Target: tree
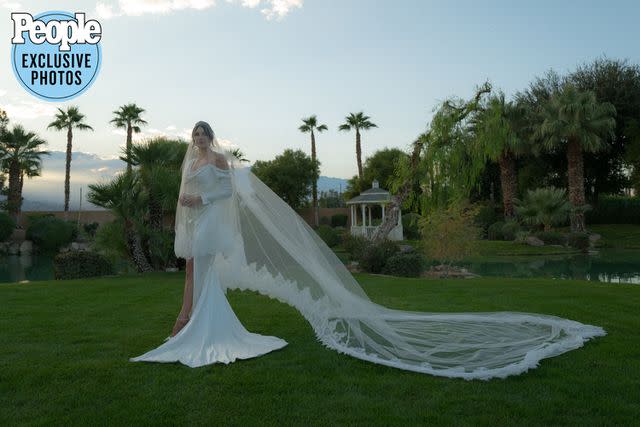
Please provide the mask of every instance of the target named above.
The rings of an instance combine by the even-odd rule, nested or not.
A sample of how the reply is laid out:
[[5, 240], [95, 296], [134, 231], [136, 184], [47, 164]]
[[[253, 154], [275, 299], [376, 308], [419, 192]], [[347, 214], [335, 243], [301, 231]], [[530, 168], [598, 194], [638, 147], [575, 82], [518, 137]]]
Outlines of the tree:
[[491, 91], [491, 85], [487, 82], [477, 88], [474, 98], [466, 102], [445, 101], [437, 112], [428, 131], [421, 134], [413, 142], [410, 156], [400, 157], [395, 172], [390, 188], [392, 194], [390, 206], [384, 221], [374, 232], [372, 240], [384, 239], [397, 223], [400, 210], [405, 200], [410, 199], [417, 180], [422, 192], [419, 197], [422, 204], [422, 213], [426, 212], [428, 202], [447, 198], [448, 187], [457, 180], [456, 186], [463, 188], [460, 192], [462, 194], [470, 192], [472, 187], [471, 183], [476, 180], [482, 168], [468, 162], [473, 156], [468, 155], [466, 146], [467, 138], [463, 126], [469, 115], [477, 111], [483, 96]]
[[141, 131], [140, 125], [144, 125], [148, 123], [140, 117], [141, 114], [146, 111], [142, 108], [138, 107], [135, 103], [124, 105], [117, 110], [113, 111], [115, 117], [109, 122], [115, 125], [116, 128], [126, 129], [127, 136], [126, 137], [126, 146], [125, 150], [126, 154], [127, 173], [131, 173], [132, 169], [131, 164], [131, 154], [130, 154], [132, 143], [132, 133], [140, 133]]
[[[561, 91], [565, 85], [571, 84], [581, 91], [593, 91], [598, 102], [610, 102], [616, 109], [616, 133], [603, 139], [605, 149], [593, 153], [584, 152], [585, 189], [587, 196], [596, 204], [600, 193], [620, 193], [630, 185], [628, 172], [633, 171], [633, 166], [628, 161], [634, 157], [628, 152], [633, 149], [632, 134], [628, 131], [633, 129], [632, 122], [640, 118], [640, 66], [621, 60], [610, 59], [603, 57], [579, 66], [575, 71], [563, 76], [552, 70], [548, 71], [544, 76], [536, 78], [526, 89], [516, 94], [516, 100], [524, 102], [535, 112], [556, 93]], [[566, 155], [561, 149], [549, 152], [542, 152], [539, 157], [524, 165], [520, 172], [526, 182], [521, 183], [527, 188], [534, 188], [543, 185], [562, 186], [566, 180], [564, 166]], [[544, 118], [534, 115], [530, 122], [539, 125]]]
[[[2, 135], [2, 140], [0, 144], [0, 157], [2, 160], [2, 170], [9, 175], [9, 184], [7, 202], [7, 211], [17, 223], [22, 203], [22, 174], [26, 168], [29, 176], [40, 175], [41, 156], [51, 154], [47, 151], [41, 150], [41, 146], [47, 144], [46, 141], [37, 136], [35, 133], [26, 131], [21, 125], [16, 125], [10, 130], [5, 130]], [[38, 165], [34, 171], [34, 161]]]
[[390, 189], [392, 179], [395, 173], [395, 166], [401, 156], [407, 158], [407, 154], [400, 149], [396, 148], [382, 148], [384, 149], [378, 150], [365, 160], [363, 167], [363, 177], [361, 181], [356, 174], [347, 182], [347, 188], [344, 193], [346, 200], [356, 196], [361, 192], [371, 187], [373, 180], [377, 179], [381, 188]]
[[572, 205], [571, 222], [571, 228], [573, 232], [582, 232], [586, 230], [584, 217], [585, 203], [583, 152], [596, 152], [604, 148], [603, 138], [611, 137], [615, 128], [615, 109], [611, 103], [598, 103], [593, 92], [581, 92], [575, 86], [568, 84], [559, 92], [555, 93], [547, 103], [542, 106], [541, 114], [543, 118], [533, 137], [541, 143], [545, 149], [550, 150], [561, 148], [566, 150], [569, 198]]
[[178, 201], [178, 192], [180, 185], [180, 167], [186, 151], [187, 145], [175, 140], [160, 137], [151, 139], [132, 145], [130, 153], [132, 166], [136, 166], [139, 173], [140, 183], [148, 201], [147, 209], [148, 217], [148, 223], [153, 231], [162, 231], [162, 223], [165, 210], [174, 210]]
[[[328, 129], [328, 128], [325, 124], [317, 125], [317, 119], [316, 115], [312, 115], [311, 117], [301, 119], [305, 123], [298, 128], [302, 133], [311, 133], [311, 158], [314, 163], [316, 160], [316, 147], [314, 130], [320, 133]], [[318, 176], [314, 176], [312, 188], [312, 203], [314, 214], [314, 223], [316, 227], [319, 226], [319, 212], [317, 192], [317, 186]]]
[[87, 201], [110, 210], [124, 223], [124, 233], [130, 258], [136, 266], [139, 272], [148, 272], [153, 270], [145, 253], [141, 236], [142, 224], [146, 204], [140, 183], [140, 177], [137, 171], [129, 173], [120, 173], [111, 182], [103, 183], [89, 184], [89, 191], [87, 195]]
[[616, 125], [613, 133], [603, 138], [605, 149], [593, 153], [587, 152], [584, 157], [585, 180], [586, 190], [593, 202], [597, 203], [599, 194], [606, 193], [619, 193], [630, 184], [628, 171], [634, 168], [630, 161], [629, 151], [633, 149], [633, 123], [640, 118], [640, 66], [636, 64], [629, 64], [627, 60], [618, 60], [602, 57], [580, 66], [573, 72], [568, 75], [567, 79], [581, 91], [593, 91], [598, 102], [608, 102], [614, 106], [616, 113]]
[[312, 185], [313, 177], [319, 174], [319, 161], [314, 161], [301, 150], [286, 149], [283, 153], [270, 161], [256, 161], [252, 167], [252, 172], [262, 181], [275, 193], [291, 206], [294, 210], [302, 207]]
[[363, 112], [359, 112], [357, 113], [351, 113], [345, 117], [345, 123], [339, 126], [339, 131], [349, 131], [355, 128], [356, 134], [356, 152], [358, 172], [358, 176], [361, 181], [363, 177], [363, 173], [361, 157], [362, 156], [361, 149], [361, 137], [360, 130], [367, 130], [378, 126], [371, 122], [369, 116], [365, 116]]
[[529, 145], [528, 140], [522, 137], [523, 120], [525, 116], [525, 106], [505, 101], [504, 93], [500, 93], [489, 98], [487, 104], [475, 118], [474, 131], [476, 135], [476, 150], [479, 155], [494, 162], [498, 163], [500, 170], [500, 182], [502, 193], [504, 215], [507, 220], [514, 217], [513, 199], [517, 196], [517, 180], [516, 159], [527, 151]]
[[72, 154], [73, 129], [84, 130], [93, 130], [93, 128], [85, 123], [84, 122], [85, 115], [80, 113], [77, 106], [71, 106], [65, 111], [58, 107], [58, 112], [55, 117], [57, 118], [47, 126], [47, 129], [52, 128], [59, 130], [67, 130], [66, 160], [65, 165], [64, 203], [65, 220], [69, 209], [70, 189], [70, 170]]

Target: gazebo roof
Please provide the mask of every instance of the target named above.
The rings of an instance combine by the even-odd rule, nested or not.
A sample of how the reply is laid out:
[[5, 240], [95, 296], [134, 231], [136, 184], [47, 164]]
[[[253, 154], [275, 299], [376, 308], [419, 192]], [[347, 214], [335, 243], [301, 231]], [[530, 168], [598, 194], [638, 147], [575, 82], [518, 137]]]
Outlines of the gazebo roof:
[[374, 203], [383, 203], [391, 201], [391, 196], [389, 192], [385, 189], [379, 188], [377, 180], [373, 180], [372, 184], [372, 188], [366, 190], [362, 192], [357, 196], [350, 199], [346, 202], [347, 205], [351, 204]]

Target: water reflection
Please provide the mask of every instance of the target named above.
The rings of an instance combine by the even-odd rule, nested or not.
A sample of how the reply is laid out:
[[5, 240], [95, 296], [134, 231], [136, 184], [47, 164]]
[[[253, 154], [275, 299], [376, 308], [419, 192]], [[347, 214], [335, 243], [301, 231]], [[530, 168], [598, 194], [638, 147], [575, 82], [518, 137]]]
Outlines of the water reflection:
[[512, 277], [517, 278], [533, 278], [540, 277], [562, 279], [572, 279], [587, 280], [603, 282], [640, 284], [640, 250], [623, 250], [603, 249], [596, 253], [561, 257], [537, 257], [530, 259], [514, 258], [497, 261], [484, 261], [463, 263], [471, 272], [484, 276]]
[[9, 255], [0, 257], [0, 283], [13, 283], [25, 280], [33, 281], [46, 280], [51, 280], [54, 278], [53, 257], [45, 255]]

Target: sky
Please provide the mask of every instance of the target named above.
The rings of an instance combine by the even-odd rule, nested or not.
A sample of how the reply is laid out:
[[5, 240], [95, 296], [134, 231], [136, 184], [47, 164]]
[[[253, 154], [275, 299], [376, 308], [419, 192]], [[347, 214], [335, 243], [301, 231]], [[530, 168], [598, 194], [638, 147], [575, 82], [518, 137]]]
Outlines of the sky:
[[[241, 149], [249, 160], [270, 160], [288, 148], [310, 152], [310, 135], [298, 132], [302, 118], [314, 114], [330, 129], [317, 136], [317, 151], [323, 176], [349, 178], [357, 173], [354, 133], [336, 130], [350, 112], [364, 111], [378, 127], [364, 132], [362, 141], [363, 161], [379, 149], [396, 147], [405, 150], [427, 126], [437, 104], [451, 96], [470, 98], [475, 87], [487, 80], [510, 96], [550, 69], [565, 73], [602, 56], [640, 64], [640, 1], [552, 1], [306, 0], [119, 0], [52, 1], [0, 0], [0, 105], [12, 119], [46, 139], [49, 150], [65, 150], [65, 133], [45, 130], [57, 108], [78, 105], [95, 132], [76, 132], [73, 151], [94, 154], [106, 161], [120, 154], [125, 141], [124, 132], [108, 124], [119, 105], [134, 102], [147, 110], [142, 116], [149, 122], [137, 139], [160, 135], [188, 137], [195, 121], [206, 120], [223, 143]], [[80, 96], [63, 104], [40, 101], [20, 86], [13, 73], [10, 60], [12, 30], [11, 11], [24, 11], [36, 14], [49, 10], [81, 11], [102, 24], [102, 67], [94, 84]]]

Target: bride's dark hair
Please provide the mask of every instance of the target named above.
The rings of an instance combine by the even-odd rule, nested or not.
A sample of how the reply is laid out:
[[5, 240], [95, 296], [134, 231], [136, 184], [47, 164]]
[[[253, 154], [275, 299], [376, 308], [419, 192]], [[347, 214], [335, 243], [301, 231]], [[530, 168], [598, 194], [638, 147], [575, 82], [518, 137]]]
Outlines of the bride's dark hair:
[[200, 127], [202, 128], [205, 134], [210, 140], [214, 140], [215, 134], [212, 128], [207, 122], [203, 121], [198, 121], [194, 126], [192, 132], [192, 142], [194, 139], [194, 135], [197, 129]]

